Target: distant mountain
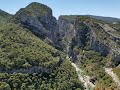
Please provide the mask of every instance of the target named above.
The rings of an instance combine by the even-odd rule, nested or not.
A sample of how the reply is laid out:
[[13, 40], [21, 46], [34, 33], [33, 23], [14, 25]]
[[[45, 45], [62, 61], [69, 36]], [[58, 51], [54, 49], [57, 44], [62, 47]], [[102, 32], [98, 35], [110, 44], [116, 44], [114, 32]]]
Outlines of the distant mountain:
[[85, 16], [90, 17], [95, 19], [104, 21], [110, 23], [112, 23], [117, 22], [115, 23], [120, 22], [120, 19], [119, 18], [107, 17], [100, 16], [90, 15], [62, 15], [59, 17], [63, 18], [62, 17], [66, 19], [66, 20], [73, 21], [74, 21], [76, 17], [81, 16]]
[[119, 18], [107, 17], [100, 16], [88, 15], [84, 15], [86, 16], [90, 16], [88, 17], [95, 18], [96, 19], [105, 21], [110, 23], [119, 22], [120, 22], [120, 19]]
[[10, 19], [12, 15], [0, 9], [0, 22], [5, 22], [9, 19]]

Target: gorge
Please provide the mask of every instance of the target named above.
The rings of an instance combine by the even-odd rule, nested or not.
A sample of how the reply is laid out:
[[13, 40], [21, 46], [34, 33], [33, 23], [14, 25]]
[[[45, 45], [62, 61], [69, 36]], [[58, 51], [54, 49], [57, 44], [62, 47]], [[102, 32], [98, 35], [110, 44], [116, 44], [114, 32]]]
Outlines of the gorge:
[[[33, 2], [24, 8], [21, 8], [14, 16], [8, 13], [0, 10], [0, 90], [120, 90], [119, 84], [120, 74], [120, 66], [119, 68], [120, 60], [120, 19], [104, 17], [87, 15], [63, 15], [59, 16], [58, 20], [54, 17], [52, 13], [52, 9], [46, 5], [37, 2]], [[117, 85], [115, 79], [113, 78], [114, 73], [117, 77]], [[108, 74], [109, 68], [112, 68]]]

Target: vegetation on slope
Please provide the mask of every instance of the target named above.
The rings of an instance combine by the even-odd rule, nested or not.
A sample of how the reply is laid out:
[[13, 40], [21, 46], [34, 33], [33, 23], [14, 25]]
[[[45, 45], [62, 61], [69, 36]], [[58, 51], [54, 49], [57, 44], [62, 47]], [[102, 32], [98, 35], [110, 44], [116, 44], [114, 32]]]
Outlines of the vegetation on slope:
[[62, 19], [66, 20], [70, 22], [74, 22], [76, 19], [76, 17], [80, 16], [78, 15], [62, 15], [58, 18], [61, 19]]
[[100, 16], [88, 15], [84, 15], [95, 19], [96, 19], [104, 21], [110, 23], [119, 22], [120, 20], [119, 18], [107, 17]]
[[[76, 34], [71, 33], [71, 31], [69, 32], [70, 29], [68, 29], [67, 35], [66, 33], [64, 37], [63, 35], [63, 40], [67, 40], [64, 38], [66, 37], [70, 38], [71, 42], [70, 42], [68, 50], [68, 54], [70, 53], [71, 55], [67, 55], [71, 58], [71, 61], [75, 62], [82, 68], [84, 72], [85, 70], [85, 74], [89, 75], [91, 77], [90, 81], [96, 84], [97, 84], [96, 87], [106, 89], [104, 88], [109, 89], [107, 88], [115, 89], [116, 87], [115, 83], [114, 82], [110, 76], [105, 72], [104, 67], [114, 67], [118, 65], [119, 65], [119, 56], [116, 61], [114, 58], [114, 54], [113, 56], [109, 54], [109, 53], [111, 49], [115, 49], [114, 45], [119, 48], [115, 41], [112, 39], [114, 36], [112, 37], [113, 34], [112, 31], [111, 31], [112, 35], [109, 35], [109, 32], [106, 30], [112, 30], [110, 27], [114, 24], [100, 20], [95, 19], [88, 16], [84, 16], [72, 15], [68, 16], [64, 15], [66, 16], [60, 16], [64, 21], [63, 20], [63, 24], [66, 19], [66, 23], [72, 23], [73, 21], [76, 22], [72, 25], [74, 25], [74, 29], [72, 29], [75, 33]], [[109, 26], [105, 28], [103, 26], [105, 26], [103, 25]], [[70, 36], [73, 35], [73, 37]], [[68, 46], [67, 43], [66, 46]], [[62, 23], [62, 20], [61, 21]]]
[[9, 70], [18, 69], [16, 70], [22, 69], [24, 70], [34, 66], [50, 68], [56, 63], [58, 62], [58, 61], [57, 57], [54, 57], [57, 50], [50, 46], [46, 44], [38, 38], [31, 33], [30, 31], [19, 26], [11, 23], [5, 25], [1, 24], [0, 31], [0, 73], [0, 89], [3, 90], [71, 90], [75, 89], [74, 90], [78, 89], [83, 90], [83, 89], [82, 85], [78, 79], [77, 75], [75, 70], [67, 60], [64, 60], [58, 67], [57, 65], [54, 69], [53, 68], [49, 74], [44, 72], [34, 73], [28, 74], [30, 73], [14, 73], [16, 72], [8, 73], [3, 70]]
[[119, 66], [115, 68], [113, 68], [113, 71], [118, 77], [120, 81], [120, 67]]
[[[34, 2], [30, 4], [26, 8], [27, 11], [32, 14], [44, 15], [50, 11], [53, 11], [46, 5], [35, 2]], [[36, 12], [36, 11], [39, 11], [39, 12]], [[34, 12], [35, 12], [35, 13]], [[52, 13], [52, 12], [51, 13]]]
[[82, 17], [80, 16], [88, 17], [98, 20], [109, 23], [111, 23], [111, 24], [115, 22], [117, 23], [120, 22], [120, 19], [116, 18], [109, 17], [105, 17], [92, 15], [62, 15], [59, 17], [67, 20], [71, 22], [75, 21], [76, 17]]
[[[71, 65], [69, 61], [68, 61], [64, 58], [61, 63], [53, 68], [53, 66], [57, 64], [59, 61], [58, 57], [56, 57], [57, 50], [54, 48], [48, 45], [34, 35], [28, 30], [15, 24], [9, 23], [10, 24], [3, 23], [5, 24], [0, 24], [0, 90], [84, 90], [83, 86], [78, 79], [77, 75], [74, 68]], [[89, 46], [89, 42], [84, 42], [89, 40], [89, 35], [83, 31], [84, 32], [80, 32], [82, 35], [82, 40], [83, 46], [81, 49], [80, 47], [76, 48], [76, 44], [72, 41], [72, 48], [78, 52], [80, 53], [80, 57], [77, 63], [81, 68], [85, 70], [86, 74], [92, 77], [90, 82], [97, 83], [96, 88], [96, 90], [100, 90], [97, 88], [102, 88], [102, 86], [104, 90], [105, 87], [113, 89], [115, 88], [114, 82], [113, 82], [111, 77], [107, 74], [105, 72], [103, 67], [107, 65], [105, 64], [112, 60], [113, 59], [106, 57], [104, 57], [99, 53], [91, 50]], [[19, 13], [22, 13], [21, 12], [26, 15], [34, 17], [38, 16], [37, 19], [41, 19], [41, 16], [45, 16], [47, 14], [52, 14], [52, 10], [48, 7], [45, 5], [34, 2], [29, 5], [25, 8], [20, 10], [16, 15], [14, 18], [19, 24]], [[104, 40], [112, 42], [107, 37], [103, 31], [99, 28], [97, 23], [107, 24], [111, 25], [111, 24], [92, 18], [84, 16], [80, 16], [76, 15], [74, 16], [70, 15], [72, 16], [61, 16], [60, 18], [66, 19], [72, 23], [77, 19], [78, 21], [87, 22], [93, 22], [94, 26], [92, 27], [96, 27], [100, 29], [95, 29], [95, 33], [97, 33], [97, 37], [102, 40], [99, 42], [103, 42]], [[50, 73], [39, 72], [33, 73], [18, 73], [15, 71], [24, 70], [22, 71], [27, 70], [35, 66], [49, 69], [51, 69]], [[0, 16], [1, 21], [0, 22], [6, 22], [6, 20], [10, 18], [9, 14], [3, 12]], [[80, 23], [80, 26], [78, 23], [78, 27], [81, 31], [82, 30], [90, 29], [84, 24]], [[120, 69], [116, 68], [112, 70], [119, 76], [119, 70]], [[119, 24], [115, 24], [117, 25], [112, 25], [115, 29], [119, 30]], [[49, 41], [50, 44], [52, 41], [46, 40], [46, 42]], [[10, 71], [13, 70], [13, 72], [9, 72], [9, 73], [6, 71]], [[114, 63], [118, 65], [119, 62]]]
[[7, 12], [3, 11], [0, 9], [0, 23], [7, 22], [8, 20], [9, 19], [10, 19], [12, 15], [8, 14]]
[[78, 64], [79, 68], [80, 68], [84, 71], [83, 74], [83, 75], [87, 75], [91, 77], [90, 82], [94, 83], [95, 85], [95, 90], [105, 90], [103, 89], [112, 90], [116, 90], [118, 89], [115, 84], [112, 78], [106, 73], [105, 72], [104, 68], [106, 65], [106, 63], [109, 58], [101, 56], [100, 53], [94, 51], [88, 50], [89, 51], [83, 50], [78, 49], [77, 51], [80, 52], [80, 56], [77, 62], [76, 63]]
[[97, 80], [97, 82], [102, 84], [106, 86], [112, 85], [113, 82], [111, 77], [105, 73], [103, 66], [104, 67], [105, 66], [105, 62], [106, 58], [101, 56], [98, 52], [92, 51], [81, 51], [81, 57], [79, 61], [79, 65], [86, 71], [86, 74], [90, 76], [96, 80]]
[[56, 50], [52, 47], [46, 44], [42, 41], [36, 37], [29, 31], [18, 26], [19, 25], [12, 24], [8, 24], [6, 25], [1, 25], [0, 30], [0, 42], [0, 67], [12, 68], [20, 68], [25, 66], [22, 66], [26, 63], [29, 63], [30, 66], [38, 66], [47, 67], [53, 64], [58, 61], [57, 58], [53, 57], [55, 53], [58, 50]]
[[[30, 4], [26, 7], [25, 8], [21, 8], [16, 14], [15, 16], [14, 14], [14, 16], [11, 20], [15, 22], [16, 23], [20, 23], [20, 21], [19, 21], [21, 18], [20, 14], [21, 15], [23, 15], [29, 17], [29, 15], [32, 19], [33, 18], [41, 19], [41, 17], [46, 15], [47, 14], [52, 14], [52, 10], [46, 5], [40, 3], [34, 2]], [[38, 17], [39, 17], [40, 18], [38, 18]], [[41, 21], [41, 23], [42, 23], [42, 22]]]
[[28, 75], [30, 74], [23, 74], [19, 73], [13, 74], [1, 73], [0, 76], [0, 89], [3, 90], [84, 90], [81, 83], [80, 83], [76, 74], [75, 70], [67, 60], [65, 60], [63, 64], [62, 63], [59, 67], [55, 67], [57, 68], [50, 74], [46, 74], [40, 73], [42, 74], [35, 73]]
[[[115, 63], [112, 57], [113, 56], [107, 56], [107, 50], [103, 50], [108, 48], [101, 48], [99, 45], [103, 46], [105, 41], [109, 41], [110, 43], [113, 42], [107, 35], [100, 26], [99, 23], [100, 23], [104, 24], [105, 22], [98, 20], [96, 20], [92, 18], [84, 16], [79, 16], [81, 17], [77, 17], [76, 25], [75, 25], [77, 33], [78, 33], [75, 38], [79, 37], [77, 35], [79, 35], [80, 38], [76, 39], [77, 40], [72, 41], [72, 45], [73, 51], [79, 55], [79, 58], [77, 62], [76, 62], [80, 67], [81, 69], [82, 67], [83, 71], [85, 71], [87, 75], [91, 76], [91, 80], [90, 81], [97, 84], [98, 86], [98, 84], [102, 85], [99, 87], [104, 87], [108, 88], [110, 87], [115, 88], [116, 86], [111, 77], [106, 73], [105, 72], [104, 67], [109, 66], [109, 67], [112, 66], [116, 66], [114, 65]], [[97, 39], [99, 44], [97, 48], [97, 46], [97, 43], [96, 43], [92, 42], [90, 42], [91, 38], [91, 37], [95, 39], [96, 39], [96, 42], [98, 42], [97, 41]], [[95, 47], [96, 47], [95, 49], [92, 49], [91, 43], [92, 44], [96, 45]], [[86, 33], [84, 33], [90, 29], [88, 28], [92, 29], [90, 33], [88, 33], [90, 32]], [[92, 32], [94, 32], [94, 36], [91, 36], [90, 38], [90, 34]], [[98, 47], [99, 48], [99, 50], [97, 51]], [[102, 51], [103, 51], [103, 53], [99, 52]], [[80, 44], [77, 43], [80, 42]], [[116, 63], [118, 64], [117, 61]], [[90, 27], [91, 24], [91, 28]], [[97, 38], [96, 36], [97, 34]], [[81, 43], [81, 47], [80, 45]]]

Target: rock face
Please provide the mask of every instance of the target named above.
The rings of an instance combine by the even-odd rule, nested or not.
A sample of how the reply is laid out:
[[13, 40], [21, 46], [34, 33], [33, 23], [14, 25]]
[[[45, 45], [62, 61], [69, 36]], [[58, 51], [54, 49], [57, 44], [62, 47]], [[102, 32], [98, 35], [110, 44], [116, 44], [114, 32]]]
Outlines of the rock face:
[[58, 62], [55, 63], [52, 67], [53, 68], [46, 67], [48, 68], [37, 66], [33, 66], [26, 69], [27, 68], [14, 69], [0, 68], [0, 73], [12, 73], [10, 74], [17, 73], [22, 73], [27, 74], [25, 73], [29, 74], [38, 73], [43, 73], [50, 74], [52, 71], [53, 70], [57, 67], [61, 65], [63, 63], [63, 59], [62, 58], [57, 56], [58, 58]]
[[101, 55], [106, 56], [109, 54], [115, 55], [119, 56], [120, 52], [120, 38], [117, 30], [107, 23], [85, 16], [77, 16], [79, 15], [73, 16], [60, 16], [58, 22], [56, 19], [52, 14], [52, 11], [48, 6], [38, 3], [35, 2], [30, 4], [26, 7], [21, 9], [12, 17], [12, 21], [15, 23], [19, 24], [24, 27], [28, 29], [38, 37], [47, 43], [50, 44], [58, 49], [62, 49], [60, 50], [67, 49], [68, 51], [68, 56], [75, 60], [79, 57], [79, 53], [76, 50], [76, 48], [87, 49], [93, 50], [101, 53]]
[[9, 73], [13, 74], [14, 73], [21, 73], [26, 74], [27, 72], [27, 74], [40, 73], [45, 73], [50, 74], [51, 72], [49, 69], [41, 67], [36, 66], [32, 66], [34, 67], [30, 67], [29, 69], [24, 69], [20, 68], [22, 69], [18, 69], [6, 70], [2, 70], [0, 67], [0, 73]]
[[59, 35], [58, 31], [58, 27], [56, 18], [52, 16], [52, 11], [48, 6], [38, 3], [35, 2], [30, 4], [25, 8], [23, 8], [18, 11], [15, 15], [14, 17], [13, 15], [12, 21], [16, 23], [20, 23], [23, 27], [28, 28], [30, 30], [37, 36], [41, 39], [46, 40], [44, 39], [49, 38], [53, 43], [53, 44], [57, 46], [58, 42]]
[[120, 47], [119, 43], [120, 41], [120, 37], [115, 33], [118, 33], [117, 30], [116, 30], [108, 24], [107, 23], [103, 23], [100, 21], [84, 16], [76, 16], [76, 19], [72, 20], [70, 19], [69, 21], [68, 17], [61, 16], [58, 21], [59, 21], [59, 26], [60, 36], [67, 42], [65, 43], [63, 42], [67, 48], [68, 53], [68, 57], [74, 58], [71, 60], [76, 60], [79, 53], [76, 52], [75, 48], [87, 49], [96, 51], [101, 53], [101, 55], [106, 56], [109, 54], [114, 55], [112, 56], [120, 55]]

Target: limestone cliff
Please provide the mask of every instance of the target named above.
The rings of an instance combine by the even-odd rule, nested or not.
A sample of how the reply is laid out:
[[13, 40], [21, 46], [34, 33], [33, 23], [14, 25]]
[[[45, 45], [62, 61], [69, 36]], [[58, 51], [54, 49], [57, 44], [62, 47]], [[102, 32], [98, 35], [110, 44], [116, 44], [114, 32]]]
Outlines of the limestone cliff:
[[115, 56], [119, 56], [120, 54], [120, 41], [119, 32], [118, 30], [113, 28], [112, 25], [106, 22], [105, 22], [88, 17], [84, 16], [76, 16], [74, 19], [68, 18], [69, 16], [67, 18], [63, 16], [60, 16], [59, 20], [59, 26], [60, 36], [64, 39], [62, 40], [67, 42], [65, 44], [63, 41], [63, 45], [64, 43], [67, 48], [68, 46], [68, 54], [70, 54], [69, 57], [75, 58], [73, 59], [77, 58], [77, 57], [76, 53], [74, 49], [77, 47], [78, 48], [90, 50], [93, 50], [101, 53], [102, 56], [106, 56], [110, 54], [111, 55]]
[[59, 37], [58, 28], [57, 22], [56, 18], [52, 15], [52, 11], [48, 6], [35, 2], [34, 2], [30, 4], [26, 7], [21, 9], [13, 16], [12, 21], [15, 23], [19, 24], [19, 23], [24, 27], [30, 30], [31, 31], [37, 36], [41, 39], [45, 40], [49, 43], [50, 41], [51, 43], [52, 44], [57, 47], [59, 47], [58, 42]]

